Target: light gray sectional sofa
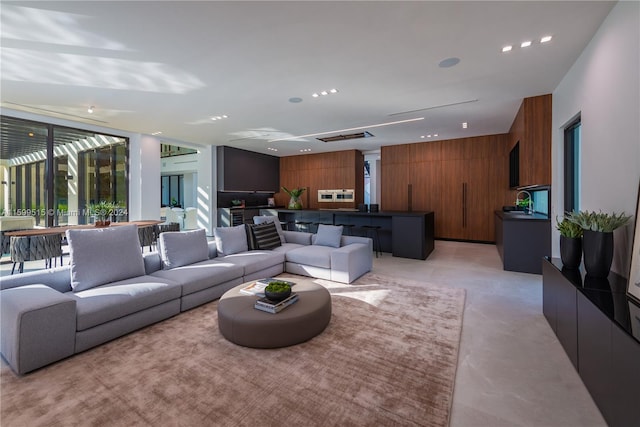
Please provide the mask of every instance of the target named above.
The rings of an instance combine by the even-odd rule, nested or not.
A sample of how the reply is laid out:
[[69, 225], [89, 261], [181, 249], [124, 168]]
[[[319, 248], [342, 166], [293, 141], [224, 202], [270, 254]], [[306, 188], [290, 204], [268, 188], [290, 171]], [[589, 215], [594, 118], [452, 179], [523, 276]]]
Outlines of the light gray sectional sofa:
[[4, 277], [0, 283], [0, 311], [1, 321], [0, 352], [17, 374], [26, 373], [218, 298], [225, 292], [241, 283], [287, 272], [349, 283], [372, 269], [372, 239], [353, 236], [341, 236], [339, 228], [326, 228], [314, 234], [281, 230], [272, 217], [256, 218], [260, 223], [250, 230], [242, 226], [215, 229], [215, 241], [208, 241], [204, 230], [162, 233], [158, 240], [158, 251], [142, 254], [135, 225], [67, 231], [71, 263], [67, 266]]

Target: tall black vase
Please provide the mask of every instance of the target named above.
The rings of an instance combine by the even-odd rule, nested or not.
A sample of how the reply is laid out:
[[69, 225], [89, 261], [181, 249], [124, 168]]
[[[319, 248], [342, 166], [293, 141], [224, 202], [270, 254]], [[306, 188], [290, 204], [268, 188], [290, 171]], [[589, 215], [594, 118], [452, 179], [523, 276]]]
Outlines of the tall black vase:
[[582, 237], [575, 238], [564, 236], [560, 236], [560, 250], [561, 260], [565, 268], [570, 269], [577, 269], [580, 265], [582, 257]]
[[613, 236], [613, 232], [602, 232], [585, 230], [583, 234], [583, 242], [584, 264], [587, 274], [594, 277], [606, 278], [609, 274], [613, 259], [614, 241]]

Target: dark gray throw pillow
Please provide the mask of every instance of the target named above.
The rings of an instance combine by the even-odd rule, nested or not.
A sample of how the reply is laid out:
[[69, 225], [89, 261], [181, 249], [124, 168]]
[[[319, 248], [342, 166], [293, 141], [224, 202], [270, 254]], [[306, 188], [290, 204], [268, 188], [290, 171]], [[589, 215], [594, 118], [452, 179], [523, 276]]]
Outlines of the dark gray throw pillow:
[[254, 238], [256, 249], [265, 250], [270, 250], [282, 245], [276, 226], [272, 221], [267, 223], [251, 225], [251, 231]]

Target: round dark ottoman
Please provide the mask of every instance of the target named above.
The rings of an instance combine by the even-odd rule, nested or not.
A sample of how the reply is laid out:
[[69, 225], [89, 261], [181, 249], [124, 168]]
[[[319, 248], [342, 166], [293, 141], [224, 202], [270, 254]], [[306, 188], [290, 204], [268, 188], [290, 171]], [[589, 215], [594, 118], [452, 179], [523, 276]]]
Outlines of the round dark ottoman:
[[267, 313], [254, 308], [254, 304], [258, 297], [244, 294], [239, 291], [248, 283], [236, 287], [226, 292], [220, 299], [218, 303], [218, 320], [219, 330], [226, 339], [241, 346], [256, 348], [274, 348], [290, 346], [309, 340], [323, 331], [329, 323], [331, 316], [331, 298], [327, 289], [312, 282], [308, 279], [294, 279], [295, 284], [291, 290], [299, 295], [298, 301], [277, 314]]

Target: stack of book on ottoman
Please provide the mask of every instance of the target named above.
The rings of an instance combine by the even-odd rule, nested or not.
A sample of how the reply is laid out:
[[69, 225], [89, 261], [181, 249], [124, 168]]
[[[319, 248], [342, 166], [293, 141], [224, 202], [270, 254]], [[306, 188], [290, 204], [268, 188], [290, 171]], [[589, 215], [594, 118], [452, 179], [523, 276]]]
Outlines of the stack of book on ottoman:
[[265, 297], [261, 298], [256, 301], [254, 306], [256, 309], [275, 314], [279, 312], [298, 301], [298, 294], [293, 293], [288, 297], [282, 301], [276, 302], [272, 301]]

